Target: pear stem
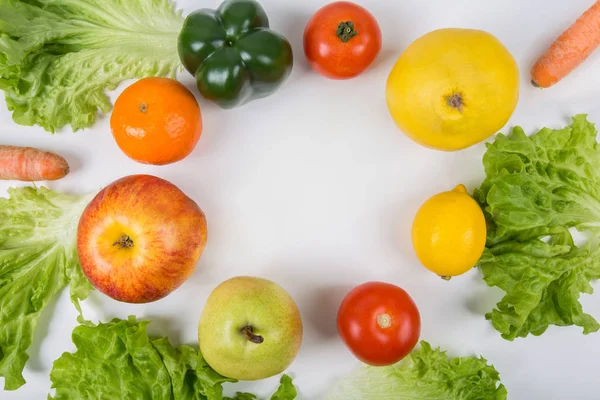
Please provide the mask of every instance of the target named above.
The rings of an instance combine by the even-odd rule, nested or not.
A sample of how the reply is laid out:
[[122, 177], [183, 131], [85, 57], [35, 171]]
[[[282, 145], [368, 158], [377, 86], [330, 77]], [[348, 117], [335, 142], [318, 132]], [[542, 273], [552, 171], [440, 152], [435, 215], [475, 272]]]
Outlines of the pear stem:
[[243, 327], [240, 331], [244, 336], [245, 338], [251, 342], [256, 344], [260, 344], [264, 342], [264, 338], [263, 337], [259, 335], [255, 335], [253, 332], [253, 327], [248, 325]]

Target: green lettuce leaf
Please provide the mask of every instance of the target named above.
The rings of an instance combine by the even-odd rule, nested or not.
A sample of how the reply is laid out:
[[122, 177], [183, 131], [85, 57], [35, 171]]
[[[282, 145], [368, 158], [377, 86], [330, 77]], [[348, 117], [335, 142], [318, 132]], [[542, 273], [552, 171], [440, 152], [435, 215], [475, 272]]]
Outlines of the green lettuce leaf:
[[[280, 379], [280, 385], [276, 392], [271, 396], [270, 400], [282, 400], [295, 399], [297, 395], [297, 390], [293, 383], [292, 378], [284, 374]], [[233, 398], [227, 397], [223, 400], [256, 400], [257, 396], [250, 393], [246, 393], [238, 392]]]
[[[90, 323], [82, 324], [74, 329], [72, 339], [77, 349], [76, 353], [65, 353], [54, 362], [50, 377], [57, 394], [49, 399], [62, 400], [83, 400], [144, 399], [161, 400], [165, 399], [180, 400], [226, 400], [223, 396], [223, 384], [236, 381], [219, 375], [206, 363], [201, 354], [189, 346], [172, 347], [167, 338], [154, 339], [148, 336], [146, 328], [150, 321], [137, 321], [133, 315], [127, 320], [114, 319], [110, 322], [94, 325]], [[297, 395], [290, 378], [284, 375], [277, 393], [281, 397], [273, 397], [273, 400], [293, 400]], [[238, 393], [233, 400], [254, 400], [256, 396], [246, 393]]]
[[235, 397], [228, 397], [223, 400], [256, 400], [257, 398], [257, 396], [253, 394], [246, 393], [242, 393], [238, 392], [239, 393], [236, 393]]
[[32, 344], [35, 327], [42, 311], [61, 289], [71, 283], [71, 299], [80, 312], [79, 301], [86, 298], [91, 287], [81, 269], [76, 252], [76, 233], [79, 217], [90, 200], [90, 196], [72, 196], [61, 194], [42, 188], [38, 189], [27, 187], [16, 189], [9, 189], [10, 198], [0, 198], [0, 377], [5, 377], [5, 390], [15, 390], [25, 383], [22, 372], [29, 357], [26, 351]]
[[[220, 399], [223, 397], [222, 390], [222, 384], [228, 382], [236, 382], [235, 380], [221, 376], [209, 366], [200, 353], [198, 353], [193, 347], [183, 345], [176, 349], [169, 343], [168, 338], [160, 338], [152, 341], [152, 346], [158, 351], [171, 378], [174, 399]], [[149, 320], [142, 323], [147, 324]], [[130, 317], [130, 320], [136, 321]]]
[[69, 123], [74, 131], [92, 125], [99, 111], [106, 114], [112, 107], [105, 91], [114, 89], [122, 80], [152, 76], [174, 76], [180, 64], [177, 52], [177, 37], [183, 23], [181, 13], [176, 11], [173, 3], [167, 0], [0, 0], [0, 89], [5, 91], [6, 102], [15, 122], [24, 125], [39, 125], [52, 133]]
[[581, 292], [591, 294], [593, 290], [589, 283], [590, 279], [600, 279], [600, 247], [590, 244], [580, 247], [576, 247], [569, 232], [565, 230], [562, 234], [553, 234], [548, 242], [538, 239], [531, 239], [525, 242], [507, 241], [493, 246], [485, 251], [479, 265], [489, 286], [498, 286], [507, 293], [493, 311], [486, 316], [505, 339], [511, 340], [517, 337], [524, 337], [529, 334], [540, 335], [545, 332], [549, 325], [565, 326], [574, 325], [583, 327], [585, 334], [599, 330], [600, 326], [594, 318], [584, 313], [578, 300]]
[[271, 400], [280, 400], [295, 399], [297, 395], [297, 391], [293, 383], [292, 378], [284, 374], [280, 380], [280, 385], [277, 391], [272, 395]]
[[[596, 140], [597, 132], [593, 124], [588, 122], [585, 115], [576, 115], [571, 126], [557, 130], [545, 128], [528, 138], [520, 127], [515, 127], [509, 136], [500, 135], [489, 145], [483, 159], [487, 178], [473, 195], [483, 207], [488, 223], [488, 243], [479, 265], [487, 285], [502, 288], [507, 293], [494, 310], [485, 315], [506, 340], [529, 335], [542, 335], [550, 325], [566, 326], [573, 325], [581, 326], [585, 334], [599, 330], [600, 326], [594, 318], [584, 313], [579, 302], [580, 293], [593, 293], [589, 281], [600, 278], [600, 252], [598, 236], [600, 230], [600, 149]], [[591, 237], [585, 245], [579, 247], [574, 244], [570, 228], [589, 233]]]
[[381, 367], [364, 366], [339, 381], [325, 398], [327, 400], [402, 400], [429, 399], [462, 400], [504, 400], [508, 397], [506, 389], [500, 382], [499, 374], [493, 366], [488, 365], [486, 359], [472, 357], [450, 358], [439, 349], [433, 349], [426, 341], [421, 341], [420, 349], [415, 350], [401, 361], [393, 366]]

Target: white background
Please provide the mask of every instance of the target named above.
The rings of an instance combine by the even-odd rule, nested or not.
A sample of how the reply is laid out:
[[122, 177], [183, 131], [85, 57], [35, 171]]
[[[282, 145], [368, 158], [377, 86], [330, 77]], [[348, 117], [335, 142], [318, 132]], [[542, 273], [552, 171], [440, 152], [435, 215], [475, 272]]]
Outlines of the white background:
[[[588, 113], [591, 120], [600, 124], [600, 53], [558, 85], [546, 91], [532, 88], [528, 72], [538, 55], [584, 10], [592, 4], [593, 0], [409, 1], [360, 0], [377, 18], [383, 31], [383, 50], [371, 69], [353, 81], [330, 81], [310, 71], [302, 52], [302, 32], [309, 17], [325, 0], [262, 0], [273, 27], [290, 39], [296, 59], [291, 79], [275, 95], [226, 112], [200, 98], [205, 130], [195, 151], [184, 161], [164, 167], [143, 166], [123, 156], [111, 136], [108, 117], [100, 118], [92, 128], [72, 134], [69, 128], [53, 136], [39, 128], [14, 125], [2, 101], [0, 105], [0, 144], [32, 145], [64, 154], [73, 168], [67, 179], [47, 185], [52, 189], [80, 193], [96, 190], [127, 174], [148, 173], [170, 180], [195, 200], [207, 214], [209, 242], [195, 273], [180, 289], [161, 301], [145, 305], [127, 305], [113, 301], [95, 291], [84, 304], [85, 317], [103, 321], [132, 314], [154, 320], [149, 329], [153, 335], [168, 335], [173, 344], [195, 344], [198, 319], [208, 294], [223, 280], [240, 274], [274, 279], [292, 294], [301, 309], [305, 330], [304, 346], [288, 371], [294, 378], [303, 399], [319, 399], [335, 380], [358, 364], [337, 337], [334, 319], [341, 299], [354, 285], [371, 280], [385, 280], [405, 288], [417, 302], [422, 318], [422, 338], [454, 355], [484, 355], [498, 370], [512, 400], [600, 399], [600, 333], [584, 336], [579, 327], [551, 327], [543, 336], [504, 341], [483, 317], [501, 297], [502, 291], [486, 287], [477, 269], [447, 283], [420, 266], [413, 253], [410, 238], [411, 220], [420, 203], [430, 196], [464, 182], [471, 191], [483, 180], [483, 143], [453, 154], [434, 151], [415, 145], [394, 126], [385, 104], [384, 89], [387, 75], [403, 49], [421, 35], [441, 27], [479, 28], [495, 34], [515, 56], [522, 74], [520, 103], [506, 128], [519, 123], [530, 133], [543, 126], [563, 127], [574, 113]], [[76, 312], [65, 292], [42, 313], [24, 374], [28, 383], [16, 392], [0, 392], [1, 399], [44, 399], [49, 390], [49, 373], [52, 363], [62, 352], [75, 350], [69, 336], [76, 323]], [[277, 377], [261, 382], [240, 384], [236, 389], [250, 390], [266, 396], [276, 387]], [[600, 319], [600, 294], [581, 297], [585, 310]], [[218, 0], [178, 1], [185, 14], [196, 8], [218, 6]], [[180, 79], [193, 89], [193, 77], [181, 74]], [[1, 195], [15, 182], [0, 182]], [[110, 95], [113, 100], [130, 82], [126, 82]]]

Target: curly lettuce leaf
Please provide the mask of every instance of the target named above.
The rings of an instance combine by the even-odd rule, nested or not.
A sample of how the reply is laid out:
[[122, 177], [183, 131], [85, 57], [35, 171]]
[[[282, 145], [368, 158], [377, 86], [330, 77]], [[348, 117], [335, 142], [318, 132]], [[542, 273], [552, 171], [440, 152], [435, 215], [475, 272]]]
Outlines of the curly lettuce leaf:
[[[158, 351], [169, 374], [172, 382], [173, 396], [174, 400], [185, 399], [220, 399], [223, 397], [222, 390], [222, 384], [228, 382], [236, 382], [235, 380], [221, 376], [209, 366], [200, 353], [196, 352], [196, 350], [189, 346], [181, 346], [176, 349], [170, 344], [167, 337], [151, 341], [153, 347]], [[146, 324], [150, 321], [144, 321], [140, 323]]]
[[553, 234], [548, 242], [536, 238], [523, 242], [507, 241], [486, 249], [479, 265], [489, 286], [498, 286], [507, 293], [493, 311], [486, 316], [505, 339], [511, 340], [517, 337], [524, 337], [530, 334], [538, 336], [545, 332], [550, 325], [564, 326], [575, 325], [583, 327], [585, 334], [597, 331], [600, 326], [593, 317], [583, 312], [579, 299], [581, 293], [591, 294], [593, 290], [589, 283], [592, 279], [600, 279], [600, 250], [598, 246], [589, 244], [576, 248], [569, 232], [565, 230], [562, 234]]
[[498, 371], [492, 366], [488, 365], [486, 359], [472, 357], [450, 358], [439, 349], [433, 349], [426, 341], [421, 341], [421, 346], [395, 365], [384, 367], [364, 366], [340, 380], [326, 397], [326, 400], [367, 400], [371, 399], [388, 400], [438, 399], [457, 400], [505, 400], [507, 396], [507, 389], [501, 384]]
[[6, 102], [15, 122], [22, 125], [39, 125], [52, 133], [69, 123], [74, 131], [90, 126], [95, 122], [98, 112], [108, 113], [112, 106], [105, 92], [116, 88], [122, 80], [152, 76], [174, 76], [180, 65], [177, 50], [177, 37], [183, 23], [182, 13], [176, 12], [173, 2], [166, 0], [0, 0], [0, 89], [5, 91]]
[[[166, 338], [155, 339], [148, 336], [146, 328], [150, 321], [137, 321], [133, 315], [127, 320], [113, 319], [112, 321], [95, 325], [88, 323], [76, 327], [71, 337], [77, 349], [75, 353], [65, 353], [54, 362], [50, 376], [56, 395], [50, 399], [61, 400], [111, 400], [115, 399], [192, 400], [227, 400], [223, 395], [223, 384], [236, 381], [219, 375], [207, 364], [202, 355], [191, 347], [183, 345], [175, 349]], [[290, 378], [284, 375], [278, 392], [281, 397], [273, 397], [272, 400], [293, 400], [297, 395]], [[233, 400], [248, 400], [257, 399], [254, 395], [247, 393], [238, 393]]]
[[[280, 379], [280, 385], [276, 392], [270, 397], [270, 400], [282, 400], [295, 399], [297, 395], [297, 390], [293, 383], [292, 377], [284, 374]], [[237, 392], [235, 396], [231, 398], [229, 397], [224, 398], [224, 400], [256, 400], [257, 396], [253, 394], [249, 393]]]
[[[600, 326], [594, 318], [583, 312], [579, 299], [581, 293], [593, 293], [589, 281], [600, 278], [600, 252], [598, 236], [600, 230], [600, 149], [596, 140], [597, 132], [593, 124], [588, 122], [585, 115], [577, 115], [570, 126], [557, 130], [545, 128], [528, 138], [520, 127], [515, 127], [509, 136], [499, 135], [493, 143], [489, 144], [483, 160], [487, 178], [473, 196], [481, 203], [489, 223], [487, 248], [479, 264], [487, 285], [502, 288], [507, 293], [494, 310], [485, 315], [506, 340], [529, 335], [542, 335], [550, 325], [566, 326], [573, 325], [581, 326], [585, 334], [599, 330]], [[593, 237], [583, 246], [579, 247], [574, 244], [569, 228], [587, 232]]]
[[280, 385], [276, 392], [272, 396], [270, 400], [282, 400], [295, 399], [297, 395], [297, 391], [293, 383], [292, 378], [284, 374], [280, 380]]
[[91, 286], [83, 274], [76, 252], [76, 233], [79, 217], [90, 200], [89, 196], [72, 196], [58, 193], [42, 188], [38, 189], [28, 187], [16, 189], [9, 189], [9, 198], [0, 198], [0, 376], [5, 378], [4, 389], [15, 390], [25, 383], [22, 372], [28, 359], [27, 350], [32, 344], [36, 324], [42, 311], [61, 289], [71, 283], [71, 299], [80, 312], [79, 301], [86, 298]]
[[493, 144], [489, 144], [483, 159], [486, 175], [486, 179], [475, 195], [480, 200], [494, 225], [492, 242], [513, 238], [524, 240], [565, 228], [575, 227], [579, 230], [590, 230], [599, 233], [600, 223], [600, 152], [596, 139], [597, 131], [594, 125], [587, 120], [585, 115], [576, 115], [571, 126], [556, 130], [545, 128], [530, 137], [526, 136], [522, 128], [516, 126], [509, 136], [499, 134]]

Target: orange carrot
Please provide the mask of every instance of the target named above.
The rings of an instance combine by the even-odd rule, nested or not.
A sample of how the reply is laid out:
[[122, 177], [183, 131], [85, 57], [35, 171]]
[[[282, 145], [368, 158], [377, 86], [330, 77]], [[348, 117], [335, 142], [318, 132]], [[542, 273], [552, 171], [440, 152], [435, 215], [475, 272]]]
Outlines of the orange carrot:
[[70, 169], [66, 160], [62, 157], [54, 153], [43, 151], [29, 147], [24, 147], [4, 146], [0, 145], [0, 180], [7, 180], [33, 181], [48, 180], [55, 180], [60, 179], [67, 175]]
[[532, 84], [543, 88], [549, 87], [562, 79], [589, 57], [592, 52], [600, 45], [600, 0], [598, 0], [574, 23], [565, 31], [561, 34], [545, 53], [541, 56], [531, 70]]

